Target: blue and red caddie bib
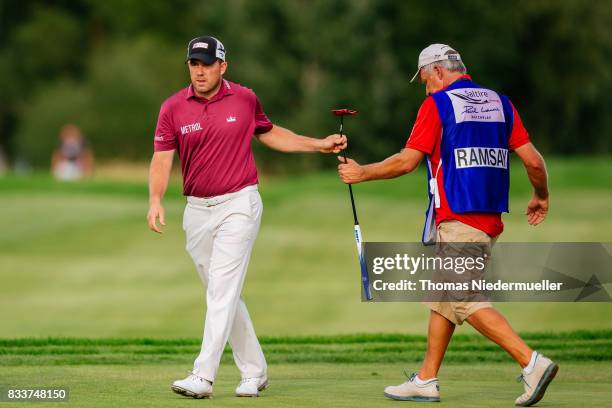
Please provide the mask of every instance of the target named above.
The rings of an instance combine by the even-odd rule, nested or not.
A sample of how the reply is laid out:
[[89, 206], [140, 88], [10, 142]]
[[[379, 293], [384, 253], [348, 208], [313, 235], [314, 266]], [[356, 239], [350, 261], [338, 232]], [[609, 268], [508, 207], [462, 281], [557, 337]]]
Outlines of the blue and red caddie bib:
[[440, 166], [443, 170], [443, 187], [450, 209], [456, 213], [483, 212], [499, 213], [508, 211], [509, 181], [509, 140], [513, 124], [513, 110], [508, 98], [492, 90], [480, 87], [468, 79], [460, 79], [443, 90], [432, 94], [442, 125], [442, 132], [440, 150], [440, 160], [438, 168], [432, 169], [429, 157], [427, 158], [430, 201], [423, 236], [423, 243], [432, 243], [432, 237], [435, 237], [435, 208], [440, 208], [438, 186], [436, 179]]

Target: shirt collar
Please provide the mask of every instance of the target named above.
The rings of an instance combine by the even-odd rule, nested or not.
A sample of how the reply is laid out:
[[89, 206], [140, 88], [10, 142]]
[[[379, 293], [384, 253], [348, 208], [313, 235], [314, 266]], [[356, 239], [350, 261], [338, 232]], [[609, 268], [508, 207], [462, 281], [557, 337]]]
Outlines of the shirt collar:
[[209, 102], [219, 99], [223, 98], [224, 96], [233, 94], [233, 90], [231, 85], [228, 80], [222, 79], [221, 87], [215, 96], [208, 100], [198, 97], [195, 93], [193, 89], [193, 85], [191, 84], [189, 85], [185, 99], [189, 100], [189, 99], [193, 98], [203, 100]]
[[458, 81], [467, 80], [471, 81], [472, 79], [470, 75], [468, 74], [464, 74], [462, 75], [450, 84], [445, 87], [441, 89], [441, 91], [445, 90], [449, 86]]

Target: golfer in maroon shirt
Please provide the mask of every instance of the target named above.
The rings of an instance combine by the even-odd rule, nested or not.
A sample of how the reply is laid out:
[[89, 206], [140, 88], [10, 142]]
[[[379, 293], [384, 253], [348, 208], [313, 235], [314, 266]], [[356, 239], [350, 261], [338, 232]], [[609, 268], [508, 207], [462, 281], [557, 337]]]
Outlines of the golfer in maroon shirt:
[[150, 206], [147, 217], [149, 226], [154, 232], [162, 233], [156, 219], [164, 226], [164, 209], [161, 202], [168, 183], [174, 152], [178, 151], [183, 177], [183, 191], [187, 199], [183, 223], [187, 241], [187, 249], [193, 260], [206, 289], [207, 310], [201, 351], [194, 363], [193, 371], [187, 378], [173, 382], [172, 390], [186, 396], [198, 398], [210, 397], [225, 343], [230, 342], [236, 364], [241, 372], [242, 380], [236, 390], [236, 396], [255, 396], [268, 386], [265, 360], [245, 304], [240, 296], [252, 249], [259, 228], [262, 212], [262, 203], [257, 188], [258, 178], [251, 145], [253, 134], [262, 143], [273, 149], [285, 152], [312, 152], [337, 153], [346, 147], [346, 138], [339, 135], [331, 135], [323, 139], [306, 137], [272, 124], [265, 114], [255, 93], [250, 89], [223, 79], [227, 66], [224, 46], [214, 37], [196, 37], [188, 43], [187, 60], [191, 81], [189, 86], [170, 97], [162, 104], [155, 133], [154, 152], [150, 169]]

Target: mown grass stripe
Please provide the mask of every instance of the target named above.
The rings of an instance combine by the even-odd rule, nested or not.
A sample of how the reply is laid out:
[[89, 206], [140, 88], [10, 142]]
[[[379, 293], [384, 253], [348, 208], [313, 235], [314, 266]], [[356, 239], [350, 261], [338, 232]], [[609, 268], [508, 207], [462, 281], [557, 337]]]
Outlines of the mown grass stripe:
[[[26, 338], [22, 339], [0, 339], [0, 366], [23, 365], [133, 364], [179, 363], [191, 360], [198, 352], [200, 343], [199, 339], [130, 339], [126, 338], [104, 339], [70, 338]], [[335, 336], [274, 337], [262, 338], [262, 345], [269, 361], [273, 363], [295, 363], [318, 362], [343, 363], [409, 362], [422, 360], [426, 345], [426, 336], [390, 334], [358, 334]], [[568, 361], [612, 361], [612, 331], [582, 331], [559, 333], [529, 333], [523, 336], [535, 348], [545, 352], [553, 358]], [[460, 335], [453, 338], [445, 360], [449, 362], [489, 362], [508, 361], [508, 356], [496, 345], [479, 335]], [[224, 353], [224, 360], [232, 360], [229, 348]]]
[[[103, 365], [156, 364], [174, 364], [189, 363], [198, 353], [180, 354], [149, 354], [113, 353], [96, 355], [88, 354], [60, 355], [30, 356], [26, 355], [0, 356], [0, 366], [33, 365]], [[423, 359], [423, 350], [407, 350], [400, 352], [374, 353], [356, 350], [345, 352], [319, 350], [316, 354], [312, 352], [296, 351], [289, 353], [267, 353], [267, 359], [270, 364], [295, 363], [376, 363], [418, 362]], [[506, 353], [501, 350], [485, 353], [448, 350], [444, 361], [451, 363], [479, 363], [506, 362], [511, 361]], [[548, 353], [550, 357], [560, 362], [575, 361], [611, 361], [610, 354], [603, 354], [596, 350], [568, 350]], [[224, 363], [231, 363], [233, 358], [230, 352], [226, 352], [223, 356]]]
[[[161, 346], [129, 346], [125, 347], [85, 346], [53, 346], [49, 347], [0, 347], [0, 355], [54, 355], [87, 354], [106, 354], [119, 353], [160, 355], [167, 354], [193, 354], [200, 348], [196, 346], [179, 346], [175, 347]], [[409, 350], [425, 350], [426, 344], [408, 345], [404, 343], [376, 343], [360, 344], [308, 345], [263, 345], [268, 354], [288, 354], [296, 352], [309, 352], [313, 353], [328, 352], [346, 353], [355, 351], [380, 354], [397, 352], [398, 353], [405, 352]], [[538, 341], [530, 343], [534, 348], [548, 351], [572, 349], [576, 352], [583, 350], [595, 350], [600, 353], [608, 353], [612, 355], [612, 341], [599, 341], [592, 342], [572, 342], [567, 344], [561, 343], [543, 343]], [[450, 349], [456, 352], [474, 352], [485, 353], [498, 351], [500, 347], [490, 342], [483, 343], [451, 344]]]
[[[72, 338], [48, 337], [46, 338], [32, 338], [0, 339], [0, 347], [39, 346], [51, 345], [64, 346], [122, 346], [135, 345], [158, 346], [182, 346], [199, 345], [202, 340], [194, 338], [170, 339], [136, 338]], [[364, 343], [420, 343], [426, 341], [426, 336], [422, 335], [388, 334], [384, 333], [374, 333], [370, 334], [355, 334], [328, 336], [297, 336], [293, 337], [279, 336], [271, 337], [263, 335], [260, 339], [261, 344], [341, 344]], [[526, 340], [558, 340], [567, 342], [575, 340], [612, 340], [612, 329], [608, 330], [582, 330], [562, 332], [531, 332], [520, 334]], [[453, 344], [475, 341], [487, 341], [480, 336], [475, 334], [460, 334], [453, 336]]]

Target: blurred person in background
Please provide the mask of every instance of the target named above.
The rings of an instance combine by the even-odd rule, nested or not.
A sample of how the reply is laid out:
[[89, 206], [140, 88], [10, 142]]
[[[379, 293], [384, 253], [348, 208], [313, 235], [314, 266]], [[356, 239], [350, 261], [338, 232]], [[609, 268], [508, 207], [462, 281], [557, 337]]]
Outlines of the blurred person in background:
[[8, 165], [8, 161], [3, 149], [1, 145], [0, 148], [0, 176], [1, 176], [5, 175], [9, 167]]
[[51, 168], [53, 176], [59, 180], [76, 180], [85, 178], [91, 176], [93, 168], [93, 154], [82, 134], [79, 128], [73, 124], [66, 124], [61, 129], [59, 135], [60, 143], [60, 147], [54, 151], [52, 157]]

